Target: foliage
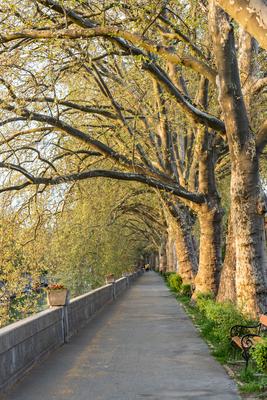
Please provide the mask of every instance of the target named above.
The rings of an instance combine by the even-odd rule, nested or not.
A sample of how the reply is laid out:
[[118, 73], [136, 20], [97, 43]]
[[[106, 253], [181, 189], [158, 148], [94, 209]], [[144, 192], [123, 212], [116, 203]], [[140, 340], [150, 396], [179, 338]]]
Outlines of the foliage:
[[180, 288], [180, 293], [182, 296], [186, 296], [190, 297], [192, 294], [192, 288], [190, 284], [182, 284]]
[[230, 346], [230, 340], [229, 333], [232, 326], [240, 324], [248, 324], [249, 322], [247, 318], [230, 302], [221, 303], [217, 302], [209, 296], [201, 296], [197, 298], [197, 306], [199, 311], [206, 317], [209, 322], [212, 329], [212, 333], [215, 339], [223, 345]]
[[[72, 196], [67, 207], [61, 216], [55, 223], [54, 232], [50, 239], [50, 252], [46, 256], [46, 262], [50, 278], [61, 282], [70, 289], [72, 296], [79, 295], [90, 289], [104, 284], [106, 274], [114, 274], [117, 279], [125, 272], [131, 271], [141, 254], [149, 243], [140, 232], [143, 225], [141, 220], [138, 225], [138, 231], [135, 231], [135, 226], [131, 223], [131, 217], [127, 213], [118, 215], [115, 210], [120, 201], [133, 186], [121, 183], [102, 180], [95, 182], [85, 182], [79, 186]], [[90, 202], [88, 202], [88, 193], [90, 197]]]
[[184, 284], [180, 275], [176, 273], [170, 272], [164, 272], [164, 277], [168, 285], [172, 291], [178, 294], [187, 298], [191, 297], [192, 292], [192, 288], [190, 284]]
[[60, 284], [52, 284], [48, 285], [46, 289], [49, 291], [58, 290], [66, 289], [64, 285]]
[[170, 288], [175, 292], [179, 293], [181, 289], [182, 285], [182, 280], [181, 276], [175, 273], [171, 273], [167, 278], [167, 281]]
[[41, 306], [43, 296], [41, 292], [37, 289], [40, 278], [40, 270], [34, 262], [34, 255], [31, 251], [27, 253], [23, 244], [25, 231], [19, 225], [18, 221], [3, 213], [0, 219], [0, 306], [0, 327], [19, 318], [26, 317]]
[[255, 362], [257, 367], [260, 371], [265, 372], [267, 371], [267, 338], [262, 338], [262, 340], [256, 343], [255, 346], [252, 347], [251, 352], [251, 356], [252, 358]]
[[[14, 208], [2, 207], [4, 211], [0, 217], [0, 232], [1, 236], [0, 263], [0, 326], [4, 326], [9, 323], [38, 311], [45, 305], [45, 294], [42, 288], [44, 282], [54, 285], [61, 284], [70, 289], [72, 298], [104, 283], [105, 275], [112, 273], [117, 277], [132, 269], [143, 252], [153, 249], [152, 233], [146, 238], [146, 226], [144, 221], [134, 214], [129, 214], [127, 207], [132, 208], [137, 198], [145, 204], [153, 205], [153, 196], [147, 196], [145, 191], [138, 192], [138, 185], [113, 182], [103, 180], [90, 183], [84, 182], [74, 187], [62, 203], [60, 196], [56, 199], [56, 194], [47, 192], [38, 198], [38, 202], [27, 202], [25, 208], [20, 206], [20, 210], [13, 217]], [[57, 201], [65, 206], [61, 208], [57, 205]]]

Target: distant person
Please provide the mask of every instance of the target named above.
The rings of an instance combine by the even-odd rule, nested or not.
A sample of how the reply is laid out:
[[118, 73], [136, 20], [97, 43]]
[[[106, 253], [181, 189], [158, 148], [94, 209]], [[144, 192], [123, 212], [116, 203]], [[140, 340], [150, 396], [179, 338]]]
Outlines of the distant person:
[[145, 264], [145, 271], [147, 271], [145, 272], [150, 271], [150, 265], [149, 264]]

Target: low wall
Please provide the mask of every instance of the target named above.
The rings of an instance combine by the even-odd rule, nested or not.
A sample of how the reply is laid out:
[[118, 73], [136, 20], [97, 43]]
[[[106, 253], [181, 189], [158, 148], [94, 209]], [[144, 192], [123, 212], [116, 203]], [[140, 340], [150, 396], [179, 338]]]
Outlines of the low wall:
[[63, 310], [61, 306], [57, 308], [49, 309], [0, 329], [0, 390], [13, 384], [37, 361], [44, 355], [60, 346], [64, 343], [63, 320]]
[[89, 322], [90, 318], [104, 306], [120, 295], [137, 277], [142, 272], [138, 272], [116, 281], [112, 284], [107, 285], [71, 300], [67, 306], [63, 307], [54, 307], [0, 329], [0, 392], [6, 389], [13, 384], [19, 379], [38, 361], [44, 356], [62, 345], [81, 328]]
[[77, 332], [81, 328], [86, 325], [92, 316], [105, 305], [113, 300], [113, 288], [111, 284], [105, 286], [71, 300], [69, 304], [65, 307], [65, 322], [66, 338], [67, 340]]
[[128, 280], [129, 284], [132, 284], [139, 275], [143, 273], [140, 271], [137, 272], [135, 272], [129, 275], [128, 276]]
[[114, 296], [117, 297], [121, 295], [126, 289], [128, 285], [128, 277], [124, 277], [117, 280], [115, 281], [114, 286]]

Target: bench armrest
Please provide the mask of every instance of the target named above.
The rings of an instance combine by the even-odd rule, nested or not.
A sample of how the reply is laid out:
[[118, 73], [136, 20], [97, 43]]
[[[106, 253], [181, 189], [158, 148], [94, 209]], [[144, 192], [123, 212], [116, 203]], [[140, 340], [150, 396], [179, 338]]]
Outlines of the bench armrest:
[[[251, 335], [253, 334], [248, 331], [251, 329], [255, 329], [260, 328], [261, 324], [260, 323], [256, 325], [237, 325], [233, 326], [230, 330], [230, 336], [231, 338], [235, 336], [239, 336], [239, 337], [243, 336], [247, 334], [249, 335], [250, 333]], [[257, 334], [256, 336], [258, 336]]]
[[243, 335], [241, 339], [241, 345], [243, 349], [248, 350], [255, 344], [255, 341], [251, 340], [255, 337], [259, 338], [261, 337], [257, 334], [245, 334], [247, 335]]

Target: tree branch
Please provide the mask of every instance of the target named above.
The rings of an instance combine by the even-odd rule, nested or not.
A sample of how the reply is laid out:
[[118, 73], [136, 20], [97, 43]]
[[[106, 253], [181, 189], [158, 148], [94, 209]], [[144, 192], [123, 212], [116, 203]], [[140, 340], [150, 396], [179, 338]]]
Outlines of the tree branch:
[[143, 64], [144, 68], [148, 70], [155, 78], [155, 79], [163, 84], [167, 88], [168, 92], [172, 94], [181, 108], [186, 114], [187, 116], [191, 117], [196, 124], [200, 124], [225, 134], [225, 126], [224, 122], [212, 115], [198, 109], [186, 99], [168, 77], [165, 73], [153, 64], [147, 62]]
[[113, 38], [115, 37], [124, 39], [140, 47], [147, 52], [161, 56], [164, 59], [169, 62], [187, 67], [204, 76], [213, 83], [215, 83], [216, 76], [216, 72], [210, 67], [202, 61], [189, 55], [185, 56], [179, 56], [179, 55], [169, 51], [167, 47], [160, 45], [142, 36], [129, 32], [121, 30], [117, 28], [104, 26], [106, 27], [98, 27], [87, 29], [60, 29], [56, 31], [54, 30], [32, 30], [34, 29], [25, 30], [3, 34], [0, 37], [2, 43], [6, 43], [12, 41], [23, 38], [40, 39], [84, 39], [97, 37], [99, 36], [107, 38]]
[[62, 100], [50, 97], [45, 97], [41, 98], [37, 97], [32, 97], [34, 98], [25, 98], [21, 99], [26, 101], [34, 103], [35, 102], [44, 102], [53, 103], [57, 105], [61, 105], [87, 113], [96, 114], [101, 115], [107, 118], [115, 120], [119, 118], [114, 114], [104, 109], [99, 108], [95, 107], [86, 106], [75, 103], [71, 101]]
[[[34, 177], [23, 169], [15, 165], [0, 163], [0, 167], [4, 168], [13, 169], [28, 177], [29, 180], [20, 185], [21, 188], [31, 185], [57, 185], [91, 178], [102, 177], [119, 180], [132, 181], [143, 183], [151, 187], [171, 193], [183, 199], [199, 204], [203, 204], [206, 200], [204, 195], [200, 193], [192, 193], [174, 184], [163, 183], [158, 180], [140, 174], [109, 170], [94, 170], [60, 176], [54, 178], [38, 177]], [[9, 187], [0, 189], [0, 193], [12, 190], [16, 190]], [[18, 186], [14, 186], [12, 188], [17, 188]]]
[[[144, 53], [138, 48], [128, 43], [123, 39], [119, 37], [112, 37], [113, 41], [121, 48], [129, 52], [135, 56], [143, 57], [149, 61], [143, 63], [143, 67], [155, 78], [160, 82], [163, 83], [168, 92], [173, 95], [180, 106], [187, 114], [193, 118], [193, 120], [208, 127], [220, 132], [225, 133], [225, 127], [224, 123], [215, 117], [199, 110], [186, 100], [164, 72], [163, 73], [162, 69], [153, 62], [152, 58]], [[57, 12], [63, 16], [67, 17], [77, 25], [83, 28], [95, 29], [98, 25], [87, 18], [86, 18], [77, 14], [77, 13], [70, 9], [65, 7], [53, 0], [36, 0], [41, 4]], [[217, 72], [213, 71], [214, 78], [214, 80]]]
[[254, 37], [256, 38], [260, 45], [267, 50], [267, 8], [265, 0], [237, 0], [233, 1], [225, 0], [217, 0], [217, 2], [221, 8], [222, 8], [244, 28], [248, 32]]
[[262, 78], [261, 78], [256, 81], [253, 85], [252, 87], [252, 91], [254, 95], [259, 93], [260, 91], [266, 87], [267, 87], [267, 76]]
[[141, 165], [130, 160], [127, 157], [108, 146], [104, 143], [96, 139], [94, 139], [88, 134], [76, 128], [57, 118], [43, 114], [32, 112], [25, 108], [17, 110], [15, 106], [9, 105], [3, 103], [3, 108], [15, 112], [19, 112], [23, 118], [49, 124], [67, 133], [71, 136], [86, 143], [91, 145], [95, 149], [102, 153], [104, 155], [110, 158], [134, 172], [137, 172], [141, 174], [147, 173], [157, 179], [162, 179], [163, 181], [172, 183], [172, 179], [167, 175], [162, 172], [154, 170], [152, 171], [147, 169], [145, 165]]

